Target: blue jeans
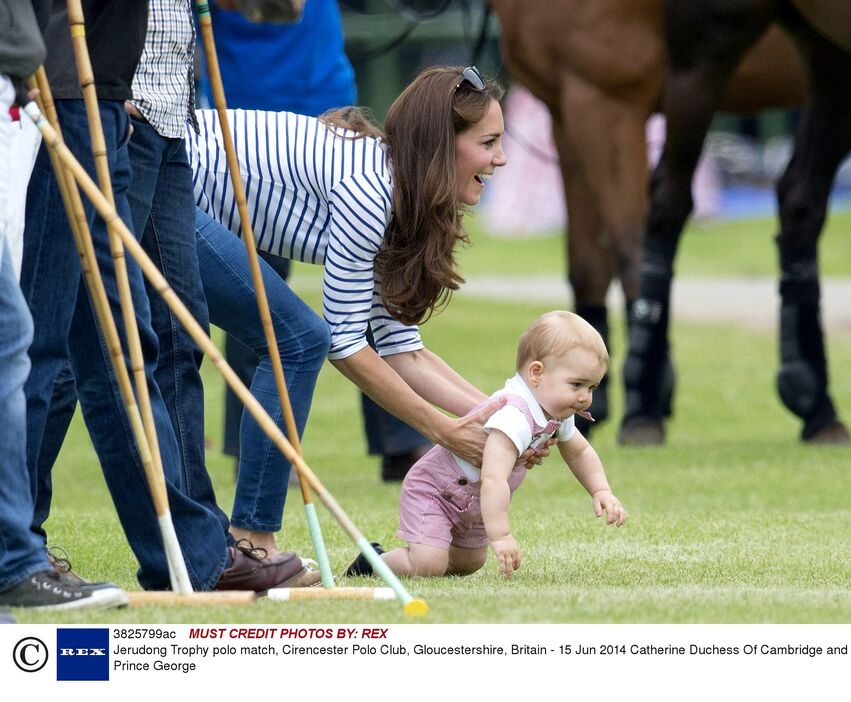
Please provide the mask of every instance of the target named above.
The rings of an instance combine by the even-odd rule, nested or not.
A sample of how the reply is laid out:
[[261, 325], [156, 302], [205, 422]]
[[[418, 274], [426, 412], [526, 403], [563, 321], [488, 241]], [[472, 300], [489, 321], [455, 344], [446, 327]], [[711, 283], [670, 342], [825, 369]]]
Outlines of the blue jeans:
[[70, 365], [66, 365], [59, 373], [54, 382], [52, 397], [48, 414], [45, 424], [36, 469], [36, 481], [35, 504], [31, 529], [40, 537], [43, 543], [47, 541], [47, 534], [43, 526], [49, 517], [52, 500], [52, 468], [60, 452], [77, 405], [77, 397], [76, 386]]
[[[141, 244], [176, 294], [205, 331], [209, 334], [209, 315], [199, 270], [194, 231], [195, 211], [191, 168], [183, 139], [163, 137], [144, 120], [131, 118], [134, 130], [128, 147], [133, 174], [133, 185], [128, 195], [135, 231], [142, 232]], [[218, 507], [211, 481], [205, 465], [204, 428], [204, 395], [200, 369], [204, 354], [153, 286], [146, 280], [153, 328], [158, 336], [159, 350], [155, 378], [171, 420], [178, 446], [182, 473], [182, 489], [189, 496], [206, 507], [216, 515], [225, 533], [229, 528], [228, 516]]]
[[[222, 453], [239, 458], [240, 440], [239, 436], [243, 405], [230, 386], [226, 386], [223, 430]], [[244, 384], [249, 386], [253, 377], [259, 361], [258, 357], [248, 348], [229, 334], [225, 336], [224, 355], [227, 362]], [[258, 251], [259, 255], [284, 281], [288, 280], [290, 269], [290, 260], [262, 251]]]
[[[429, 441], [417, 431], [378, 405], [365, 394], [360, 393], [361, 397], [364, 430], [370, 455], [391, 456], [400, 456], [430, 445]], [[225, 394], [225, 406], [223, 452], [227, 455], [239, 457], [239, 425], [242, 412], [242, 403], [228, 387]], [[228, 334], [225, 343], [225, 355], [227, 362], [245, 384], [249, 384], [259, 361], [254, 353]], [[265, 252], [257, 252], [286, 282], [288, 275], [290, 261]], [[370, 346], [375, 347], [371, 332], [369, 329], [366, 336]]]
[[[33, 489], [41, 482], [36, 474], [55, 379], [69, 359], [85, 420], [125, 534], [139, 562], [138, 578], [144, 588], [157, 589], [169, 587], [168, 571], [154, 508], [148, 496], [147, 482], [104, 341], [99, 334], [94, 312], [82, 279], [80, 265], [45, 147], [39, 153], [28, 192], [22, 286], [33, 316], [35, 332], [30, 354], [32, 369], [25, 388], [27, 399], [27, 451]], [[154, 377], [159, 342], [152, 328], [150, 309], [141, 270], [129, 256], [127, 266], [145, 364], [145, 372], [162, 459], [171, 514], [194, 588], [210, 589], [217, 581], [227, 562], [227, 537], [216, 515], [182, 492], [180, 452], [168, 412]], [[123, 221], [133, 228], [128, 196], [131, 173], [127, 142], [129, 122], [121, 101], [100, 101], [100, 105], [116, 207]], [[81, 100], [56, 101], [65, 141], [89, 173], [94, 173], [85, 109]], [[124, 349], [126, 340], [105, 224], [86, 202], [95, 250], [112, 312]], [[55, 445], [56, 436], [49, 436], [46, 443]]]
[[23, 389], [30, 367], [27, 351], [33, 332], [32, 321], [13, 269], [8, 247], [4, 239], [0, 236], [0, 438], [0, 539], [0, 592], [13, 587], [33, 573], [49, 568], [41, 542], [29, 529], [33, 511], [33, 504], [26, 464], [26, 402]]
[[[196, 239], [201, 276], [210, 312], [210, 321], [232, 335], [255, 353], [261, 360], [251, 382], [251, 392], [286, 435], [269, 353], [257, 309], [254, 287], [243, 242], [200, 210], [196, 210]], [[326, 323], [312, 311], [264, 261], [260, 263], [289, 396], [300, 437], [308, 416], [317, 377], [330, 347], [330, 333]], [[240, 464], [231, 523], [240, 528], [261, 531], [279, 531], [281, 525], [290, 465], [259, 427], [249, 413], [244, 411], [240, 430]]]

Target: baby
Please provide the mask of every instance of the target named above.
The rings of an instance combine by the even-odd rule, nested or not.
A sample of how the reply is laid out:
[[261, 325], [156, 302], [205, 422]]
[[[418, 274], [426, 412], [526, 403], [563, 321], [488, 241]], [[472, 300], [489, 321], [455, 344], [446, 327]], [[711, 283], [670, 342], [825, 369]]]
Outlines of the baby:
[[[526, 450], [556, 442], [563, 459], [591, 497], [595, 516], [607, 515], [607, 524], [623, 525], [627, 513], [612, 492], [597, 453], [574, 426], [574, 414], [588, 418], [593, 393], [608, 368], [608, 354], [601, 336], [582, 318], [564, 310], [544, 314], [521, 336], [517, 356], [517, 373], [493, 397], [506, 397], [506, 403], [484, 424], [487, 435], [481, 470], [438, 445], [414, 465], [403, 482], [400, 503], [400, 527], [396, 534], [409, 545], [385, 553], [378, 543], [372, 545], [395, 574], [424, 576], [467, 575], [479, 570], [485, 563], [489, 544], [497, 557], [500, 573], [509, 578], [522, 562], [519, 546], [510, 529], [508, 511], [511, 496], [526, 476], [527, 468], [517, 460]], [[372, 574], [371, 566], [363, 555], [359, 555], [346, 572], [347, 576]]]

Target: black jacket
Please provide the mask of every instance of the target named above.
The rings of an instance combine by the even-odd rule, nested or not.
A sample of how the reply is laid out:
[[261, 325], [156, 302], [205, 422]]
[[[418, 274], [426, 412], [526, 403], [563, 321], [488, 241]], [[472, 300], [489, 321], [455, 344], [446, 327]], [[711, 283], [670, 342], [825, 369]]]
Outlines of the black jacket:
[[[132, 97], [132, 81], [143, 50], [147, 30], [148, 0], [82, 0], [86, 37], [98, 98], [102, 100], [126, 100]], [[44, 35], [48, 50], [45, 66], [54, 99], [82, 99], [70, 33], [66, 0], [52, 0], [49, 23]]]
[[30, 0], [0, 0], [0, 74], [5, 74], [17, 83], [33, 74], [38, 67], [45, 60], [46, 50], [34, 7], [35, 3], [42, 18], [46, 20], [46, 9], [49, 9], [49, 1], [34, 3]]

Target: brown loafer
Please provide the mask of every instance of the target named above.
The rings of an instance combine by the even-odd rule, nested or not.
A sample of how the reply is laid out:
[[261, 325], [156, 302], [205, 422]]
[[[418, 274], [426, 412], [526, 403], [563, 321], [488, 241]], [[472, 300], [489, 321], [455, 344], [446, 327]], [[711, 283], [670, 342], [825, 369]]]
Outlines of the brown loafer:
[[224, 570], [214, 589], [219, 590], [252, 590], [256, 592], [264, 592], [273, 587], [287, 587], [286, 583], [298, 578], [306, 568], [298, 555], [292, 552], [283, 552], [267, 557], [264, 550], [238, 546], [228, 548], [232, 561], [231, 566]]

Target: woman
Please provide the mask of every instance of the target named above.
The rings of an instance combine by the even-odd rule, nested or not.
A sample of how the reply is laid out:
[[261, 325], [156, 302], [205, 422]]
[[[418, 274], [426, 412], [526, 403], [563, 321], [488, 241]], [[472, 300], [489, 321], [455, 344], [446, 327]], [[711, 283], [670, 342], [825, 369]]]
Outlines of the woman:
[[[468, 417], [463, 416], [487, 397], [422, 345], [417, 325], [445, 304], [463, 280], [455, 268], [454, 249], [466, 237], [460, 224], [464, 209], [479, 202], [486, 178], [506, 163], [501, 141], [504, 130], [499, 86], [483, 78], [476, 68], [439, 67], [423, 71], [394, 102], [387, 115], [384, 134], [357, 108], [338, 109], [317, 119], [288, 113], [237, 110], [229, 114], [258, 248], [287, 258], [324, 265], [323, 322], [266, 266], [263, 273], [297, 425], [303, 431], [318, 371], [325, 357], [375, 401], [434, 441], [479, 465], [485, 437], [481, 424], [500, 402]], [[201, 111], [201, 133], [189, 135], [198, 207], [196, 222], [199, 261], [212, 321], [254, 349], [262, 359], [251, 390], [277, 420], [281, 416], [268, 355], [256, 311], [243, 243], [226, 231], [239, 232], [239, 221], [226, 170], [220, 127], [215, 113]], [[237, 538], [249, 538], [255, 546], [275, 551], [273, 532], [279, 530], [289, 466], [247, 414], [243, 415], [240, 470], [231, 529]], [[372, 326], [377, 352], [367, 346], [366, 326]], [[435, 407], [462, 418], [452, 420]]]

